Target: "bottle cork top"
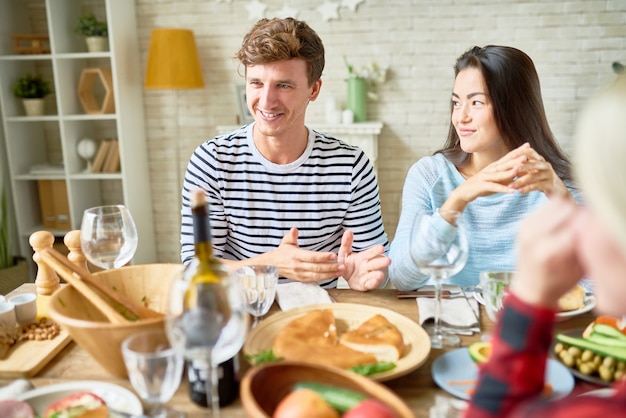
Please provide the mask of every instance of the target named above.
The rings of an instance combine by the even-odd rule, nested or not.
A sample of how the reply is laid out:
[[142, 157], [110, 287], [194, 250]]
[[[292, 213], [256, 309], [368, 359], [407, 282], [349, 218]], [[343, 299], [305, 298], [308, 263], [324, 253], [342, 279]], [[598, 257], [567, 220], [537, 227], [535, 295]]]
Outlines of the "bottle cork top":
[[190, 203], [192, 208], [193, 208], [206, 205], [206, 199], [204, 190], [200, 189], [196, 189], [192, 191], [190, 199]]

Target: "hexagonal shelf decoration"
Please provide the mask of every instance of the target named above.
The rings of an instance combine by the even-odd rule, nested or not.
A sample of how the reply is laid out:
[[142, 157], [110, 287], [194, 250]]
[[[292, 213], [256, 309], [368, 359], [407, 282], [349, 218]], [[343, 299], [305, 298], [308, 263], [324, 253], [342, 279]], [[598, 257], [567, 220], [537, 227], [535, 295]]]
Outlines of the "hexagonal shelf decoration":
[[[111, 68], [86, 68], [82, 70], [78, 86], [78, 96], [85, 113], [90, 114], [103, 114], [115, 112], [115, 107]], [[97, 81], [99, 81], [104, 92], [101, 102], [95, 96], [94, 91]]]

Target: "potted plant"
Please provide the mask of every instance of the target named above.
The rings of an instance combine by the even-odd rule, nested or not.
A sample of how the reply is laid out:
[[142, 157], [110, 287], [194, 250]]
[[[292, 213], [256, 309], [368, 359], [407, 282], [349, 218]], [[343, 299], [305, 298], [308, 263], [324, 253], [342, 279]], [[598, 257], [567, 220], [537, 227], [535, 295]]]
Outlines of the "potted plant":
[[78, 24], [75, 29], [75, 33], [85, 36], [87, 47], [89, 52], [99, 52], [108, 51], [108, 29], [106, 21], [100, 21], [91, 13], [82, 15], [79, 19]]
[[53, 91], [49, 82], [45, 80], [39, 75], [33, 75], [29, 73], [17, 80], [13, 88], [14, 96], [22, 99], [25, 110], [27, 116], [39, 116], [44, 114], [44, 98]]

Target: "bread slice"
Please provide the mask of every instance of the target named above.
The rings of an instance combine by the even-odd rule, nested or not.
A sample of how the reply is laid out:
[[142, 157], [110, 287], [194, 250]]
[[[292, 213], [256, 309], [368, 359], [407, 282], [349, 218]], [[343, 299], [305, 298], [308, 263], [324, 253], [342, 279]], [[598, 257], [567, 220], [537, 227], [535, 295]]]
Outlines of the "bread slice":
[[355, 350], [367, 353], [373, 354], [376, 358], [378, 362], [395, 362], [402, 357], [405, 347], [402, 333], [382, 315], [376, 314], [358, 327], [341, 335], [340, 339], [340, 343]]
[[329, 365], [346, 369], [359, 365], [376, 363], [377, 359], [374, 355], [354, 350], [344, 345], [338, 344], [337, 331], [333, 311], [328, 309], [312, 311], [291, 321], [278, 332], [273, 344], [273, 351], [276, 356], [287, 360], [300, 361]]
[[558, 303], [560, 311], [570, 311], [580, 309], [585, 306], [585, 290], [581, 285], [576, 285], [564, 295], [559, 299]]

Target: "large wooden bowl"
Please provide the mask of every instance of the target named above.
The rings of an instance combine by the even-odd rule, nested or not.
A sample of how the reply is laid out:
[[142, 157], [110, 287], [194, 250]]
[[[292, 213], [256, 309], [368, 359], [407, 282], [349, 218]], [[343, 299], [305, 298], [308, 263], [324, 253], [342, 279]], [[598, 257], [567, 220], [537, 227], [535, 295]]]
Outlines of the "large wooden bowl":
[[246, 413], [249, 418], [271, 418], [279, 402], [290, 392], [296, 383], [305, 381], [321, 383], [350, 389], [377, 399], [392, 409], [396, 414], [398, 418], [415, 418], [414, 414], [402, 400], [385, 386], [372, 380], [349, 371], [337, 368], [300, 362], [281, 361], [274, 363], [268, 363], [254, 367], [247, 372], [242, 379], [240, 391], [242, 404]]
[[[51, 318], [67, 331], [76, 343], [87, 352], [105, 369], [113, 375], [121, 377], [127, 376], [120, 348], [122, 341], [127, 337], [139, 331], [164, 328], [164, 318], [154, 318], [125, 323], [120, 325], [108, 322], [105, 317], [93, 304], [70, 285], [65, 285], [53, 293], [48, 304], [48, 312]], [[167, 299], [171, 282], [184, 267], [180, 264], [148, 264], [125, 267], [94, 273], [94, 277], [122, 294], [139, 303], [145, 303], [147, 307], [159, 312], [166, 313]]]

